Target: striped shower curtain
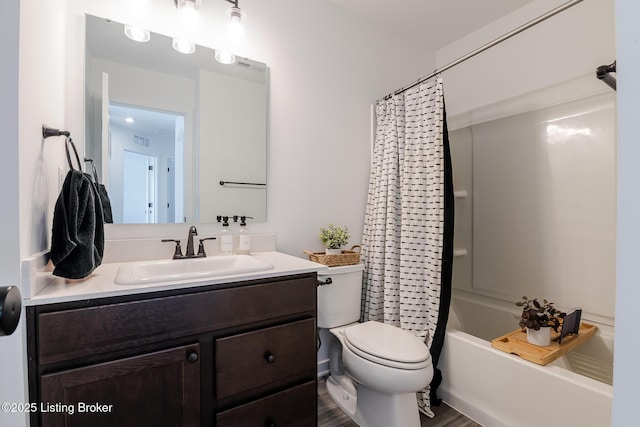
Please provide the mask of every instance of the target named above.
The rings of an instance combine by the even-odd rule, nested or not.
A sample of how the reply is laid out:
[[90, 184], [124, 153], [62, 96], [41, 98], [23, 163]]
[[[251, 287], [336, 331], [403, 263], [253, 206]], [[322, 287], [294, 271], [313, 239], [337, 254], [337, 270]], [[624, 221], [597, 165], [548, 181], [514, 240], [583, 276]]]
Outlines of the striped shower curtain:
[[[376, 108], [376, 132], [363, 234], [363, 257], [365, 265], [363, 284], [363, 320], [375, 320], [401, 327], [424, 339], [431, 353], [435, 370], [443, 343], [451, 293], [451, 276], [453, 253], [453, 186], [442, 82], [439, 77], [422, 83], [388, 99], [378, 101]], [[431, 385], [417, 394], [420, 411], [432, 417], [431, 401], [436, 400], [435, 391], [441, 380], [440, 372], [436, 371]]]

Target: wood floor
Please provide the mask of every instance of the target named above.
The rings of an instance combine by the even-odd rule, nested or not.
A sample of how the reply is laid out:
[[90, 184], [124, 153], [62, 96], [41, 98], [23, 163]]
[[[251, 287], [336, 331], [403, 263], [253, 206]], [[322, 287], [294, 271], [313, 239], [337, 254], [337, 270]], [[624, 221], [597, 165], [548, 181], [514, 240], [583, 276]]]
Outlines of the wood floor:
[[[358, 427], [348, 416], [339, 409], [328, 394], [324, 380], [319, 380], [318, 385], [318, 427]], [[471, 420], [443, 403], [440, 407], [431, 408], [437, 416], [432, 419], [421, 414], [421, 427], [482, 427], [481, 425]], [[401, 426], [388, 426], [391, 427], [403, 427]]]

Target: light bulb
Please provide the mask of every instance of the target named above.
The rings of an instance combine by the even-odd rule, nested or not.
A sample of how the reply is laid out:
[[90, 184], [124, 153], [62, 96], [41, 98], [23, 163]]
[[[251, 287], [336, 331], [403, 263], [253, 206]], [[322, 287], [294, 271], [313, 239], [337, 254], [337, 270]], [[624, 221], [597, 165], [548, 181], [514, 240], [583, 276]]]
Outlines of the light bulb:
[[194, 43], [187, 40], [174, 38], [173, 41], [173, 48], [177, 51], [184, 54], [191, 54], [195, 52], [195, 45]]
[[244, 27], [242, 22], [243, 20], [243, 13], [240, 8], [236, 7], [232, 7], [228, 12], [230, 19], [229, 23], [227, 25], [227, 30], [229, 35], [229, 39], [232, 46], [240, 46], [244, 44]]
[[216, 50], [215, 54], [215, 58], [217, 62], [227, 65], [234, 64], [236, 59], [234, 55], [229, 52], [221, 50]]
[[184, 9], [189, 8], [194, 10], [198, 9], [201, 5], [202, 1], [200, 0], [174, 0], [174, 1], [176, 8], [180, 9]]
[[197, 12], [195, 2], [187, 1], [183, 7], [179, 9], [182, 15], [182, 19], [186, 22], [184, 23], [193, 24], [196, 20], [198, 15]]
[[139, 27], [129, 25], [125, 25], [124, 32], [126, 36], [132, 40], [139, 42], [146, 42], [150, 40], [150, 33], [149, 31]]

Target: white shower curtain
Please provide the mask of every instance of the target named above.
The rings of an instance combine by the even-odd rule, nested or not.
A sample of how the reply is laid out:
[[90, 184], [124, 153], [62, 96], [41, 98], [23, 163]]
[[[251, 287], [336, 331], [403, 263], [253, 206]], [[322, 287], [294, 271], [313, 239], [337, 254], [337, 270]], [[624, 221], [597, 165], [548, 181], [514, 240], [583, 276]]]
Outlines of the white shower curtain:
[[[363, 236], [363, 257], [365, 265], [363, 287], [363, 320], [375, 320], [401, 327], [424, 339], [431, 352], [435, 369], [442, 345], [450, 298], [453, 227], [453, 193], [442, 81], [439, 77], [428, 81], [388, 99], [379, 101], [376, 106], [376, 131]], [[439, 371], [431, 385], [418, 394], [418, 403], [421, 411], [432, 417], [430, 398], [440, 381]]]

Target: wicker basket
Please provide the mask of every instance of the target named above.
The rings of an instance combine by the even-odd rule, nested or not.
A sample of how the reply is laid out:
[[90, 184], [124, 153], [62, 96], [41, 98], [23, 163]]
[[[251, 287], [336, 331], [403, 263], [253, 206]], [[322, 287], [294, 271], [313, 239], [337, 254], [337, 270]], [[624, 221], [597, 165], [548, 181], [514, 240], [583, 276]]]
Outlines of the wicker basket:
[[341, 254], [329, 255], [324, 252], [316, 252], [304, 251], [304, 253], [308, 255], [310, 260], [319, 263], [326, 265], [330, 267], [358, 264], [360, 261], [360, 257], [361, 245], [355, 245], [349, 250], [342, 250]]

